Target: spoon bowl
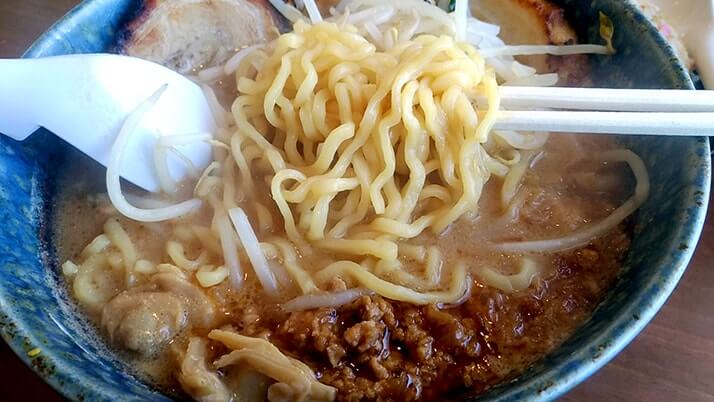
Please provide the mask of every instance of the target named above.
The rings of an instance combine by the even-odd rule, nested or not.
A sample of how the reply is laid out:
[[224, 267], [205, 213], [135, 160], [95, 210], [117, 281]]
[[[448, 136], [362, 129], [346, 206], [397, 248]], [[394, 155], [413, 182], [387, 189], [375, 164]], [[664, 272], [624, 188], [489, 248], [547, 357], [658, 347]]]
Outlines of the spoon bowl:
[[[167, 190], [156, 174], [154, 153], [162, 136], [198, 134], [212, 134], [216, 127], [208, 103], [200, 87], [189, 79], [161, 65], [133, 57], [109, 54], [83, 54], [58, 56], [36, 59], [0, 60], [0, 132], [19, 141], [26, 139], [40, 127], [44, 127], [106, 167], [114, 141], [122, 125], [130, 113], [160, 87], [166, 85], [165, 92], [152, 109], [141, 121], [129, 140], [125, 152], [133, 157], [120, 165], [120, 175], [127, 180], [149, 191]], [[207, 142], [174, 141], [170, 148], [176, 152], [167, 153], [168, 171], [174, 181], [179, 182], [186, 176], [202, 169], [211, 161], [211, 148]]]

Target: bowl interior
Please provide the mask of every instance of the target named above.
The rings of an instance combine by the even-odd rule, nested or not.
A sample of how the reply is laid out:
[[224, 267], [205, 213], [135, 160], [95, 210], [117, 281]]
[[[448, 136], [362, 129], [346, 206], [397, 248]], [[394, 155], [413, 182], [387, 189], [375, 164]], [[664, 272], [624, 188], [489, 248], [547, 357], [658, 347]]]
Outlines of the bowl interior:
[[[45, 131], [41, 130], [22, 144], [0, 136], [0, 219], [6, 227], [0, 234], [0, 334], [23, 360], [65, 396], [75, 400], [170, 400], [132, 377], [117, 356], [105, 347], [92, 327], [78, 315], [60, 276], [54, 249], [51, 224], [57, 193], [62, 191], [56, 178], [64, 168], [82, 155]], [[650, 198], [638, 212], [634, 238], [621, 278], [588, 322], [559, 348], [514, 380], [494, 388], [478, 400], [549, 400], [563, 393], [605, 364], [643, 328], [670, 294], [683, 272], [695, 247], [703, 224], [709, 192], [710, 174], [709, 142], [706, 138], [662, 138], [630, 137], [625, 144], [643, 157], [649, 169], [652, 186]], [[598, 32], [598, 12], [602, 11], [612, 19], [615, 26], [614, 46], [618, 51], [614, 57], [592, 57], [594, 80], [599, 87], [691, 88], [691, 81], [666, 43], [631, 3], [620, 0], [560, 0], [583, 43], [600, 43]], [[142, 6], [142, 0], [94, 0], [85, 2], [49, 30], [27, 53], [28, 57], [111, 51], [123, 37], [122, 28]], [[26, 354], [35, 347], [42, 352], [33, 358]]]

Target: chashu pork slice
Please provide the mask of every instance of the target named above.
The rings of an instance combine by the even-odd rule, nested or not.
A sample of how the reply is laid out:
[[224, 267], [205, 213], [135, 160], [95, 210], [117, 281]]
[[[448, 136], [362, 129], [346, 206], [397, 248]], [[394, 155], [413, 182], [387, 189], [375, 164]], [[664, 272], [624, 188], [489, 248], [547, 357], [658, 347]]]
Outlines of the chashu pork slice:
[[[509, 45], [568, 45], [577, 43], [577, 36], [565, 16], [564, 9], [546, 0], [470, 0], [472, 15], [478, 18], [499, 25], [501, 28], [499, 36]], [[560, 85], [586, 86], [589, 84], [589, 63], [586, 55], [553, 56], [543, 55], [517, 57], [520, 61], [537, 69], [539, 73], [556, 72], [560, 75]]]
[[206, 67], [220, 65], [242, 47], [269, 41], [278, 36], [277, 20], [266, 0], [148, 0], [144, 11], [129, 27], [129, 37], [124, 46], [123, 50], [126, 54], [159, 63], [183, 74], [189, 74]]
[[[184, 74], [189, 74], [203, 68], [222, 64], [241, 47], [269, 41], [278, 35], [278, 30], [283, 31], [289, 30], [289, 25], [272, 7], [267, 0], [147, 0], [146, 10], [131, 24], [129, 39], [123, 48], [127, 54], [157, 62]], [[471, 12], [477, 17], [501, 26], [501, 37], [507, 44], [559, 45], [576, 43], [577, 37], [564, 15], [563, 9], [546, 0], [470, 0]], [[589, 73], [587, 55], [561, 56], [539, 56], [519, 57], [522, 62], [534, 67], [541, 73], [557, 71], [561, 77], [561, 84], [574, 85], [587, 85]], [[324, 14], [337, 0], [315, 0]]]

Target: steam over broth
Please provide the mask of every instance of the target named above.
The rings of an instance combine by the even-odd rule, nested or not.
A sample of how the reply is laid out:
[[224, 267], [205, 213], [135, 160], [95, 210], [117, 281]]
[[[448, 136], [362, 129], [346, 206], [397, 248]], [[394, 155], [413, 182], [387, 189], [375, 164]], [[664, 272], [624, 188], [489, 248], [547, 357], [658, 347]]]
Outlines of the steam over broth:
[[[275, 307], [275, 300], [263, 295], [253, 277], [248, 278], [248, 289], [236, 294], [226, 282], [203, 291], [220, 307], [220, 325], [231, 325], [246, 334], [267, 337], [286, 353], [308, 363], [325, 383], [339, 386], [341, 399], [384, 397], [400, 398], [402, 390], [430, 401], [447, 394], [455, 397], [462, 391], [478, 392], [514, 376], [562, 342], [587, 318], [616, 278], [631, 235], [624, 223], [606, 236], [579, 250], [537, 257], [546, 272], [526, 290], [511, 294], [483, 285], [476, 274], [471, 297], [458, 307], [441, 310], [395, 302], [375, 296], [364, 296], [341, 308], [287, 313]], [[623, 189], [631, 188], [631, 179], [623, 174], [622, 167], [586, 162], [587, 156], [617, 146], [610, 137], [553, 135], [523, 182], [524, 204], [513, 221], [498, 207], [496, 182], [486, 187], [482, 200], [481, 214], [476, 218], [464, 218], [440, 236], [424, 235], [416, 239], [415, 244], [438, 244], [446, 260], [463, 259], [472, 262], [471, 270], [490, 265], [506, 275], [517, 272], [517, 260], [483, 247], [489, 239], [536, 238], [559, 231], [565, 232], [608, 215], [626, 196]], [[69, 185], [58, 204], [56, 219], [58, 255], [69, 259], [76, 258], [88, 242], [98, 234], [108, 217], [116, 217], [145, 257], [159, 261], [168, 259], [161, 247], [180, 227], [196, 220], [205, 224], [208, 216], [200, 216], [169, 223], [144, 224], [119, 217], [101, 191], [101, 172], [83, 167], [91, 161], [67, 165], [61, 174]], [[192, 335], [206, 336], [205, 329], [183, 332], [163, 353], [147, 357], [121, 349], [117, 350], [141, 378], [172, 394], [182, 394], [175, 377], [178, 357]], [[366, 322], [373, 322], [380, 331], [379, 345], [351, 345], [353, 333]], [[345, 349], [348, 362], [332, 368], [329, 351], [321, 343], [330, 340]], [[301, 265], [320, 268], [323, 256], [302, 257]], [[399, 318], [393, 326], [386, 325], [379, 316], [385, 310]], [[374, 356], [387, 356], [384, 371], [371, 363]], [[99, 328], [101, 318], [97, 311], [87, 311], [88, 316]], [[425, 359], [419, 349], [431, 344], [432, 356]], [[201, 252], [197, 249], [185, 251], [192, 259]], [[287, 294], [281, 299], [288, 300], [295, 295]]]

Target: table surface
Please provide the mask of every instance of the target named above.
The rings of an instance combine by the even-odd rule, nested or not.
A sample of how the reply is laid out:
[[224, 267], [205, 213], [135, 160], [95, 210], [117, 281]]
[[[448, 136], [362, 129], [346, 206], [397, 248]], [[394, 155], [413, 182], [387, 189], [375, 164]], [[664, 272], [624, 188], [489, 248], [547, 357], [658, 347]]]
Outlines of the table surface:
[[[701, 240], [691, 263], [677, 289], [656, 317], [630, 345], [603, 369], [564, 397], [563, 401], [714, 401], [714, 268], [714, 216], [709, 216]], [[75, 0], [0, 0], [0, 57], [17, 57], [51, 24], [79, 1]], [[4, 343], [0, 341], [0, 399], [7, 401], [59, 401], [64, 400], [21, 362]]]

